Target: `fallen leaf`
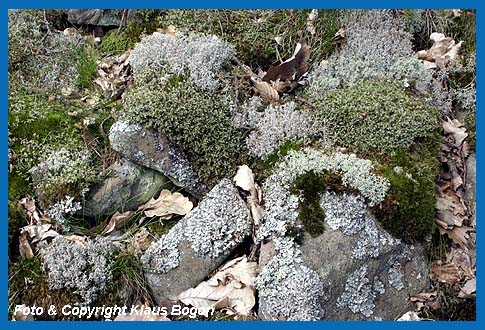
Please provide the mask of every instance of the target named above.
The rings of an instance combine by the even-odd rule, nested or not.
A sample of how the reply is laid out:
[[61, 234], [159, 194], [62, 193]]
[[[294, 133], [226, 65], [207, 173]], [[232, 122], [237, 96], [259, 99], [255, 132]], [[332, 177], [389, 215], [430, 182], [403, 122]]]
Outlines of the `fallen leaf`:
[[133, 237], [132, 240], [132, 244], [136, 254], [138, 254], [144, 252], [150, 245], [152, 241], [151, 235], [146, 227], [144, 227], [136, 233]]
[[310, 57], [310, 49], [306, 43], [302, 41], [303, 42], [299, 42], [295, 48], [293, 56], [277, 66], [271, 66], [268, 70], [264, 77], [262, 78], [263, 82], [268, 82], [280, 80], [280, 81], [293, 80], [298, 81], [308, 70], [308, 61]]
[[177, 192], [172, 194], [169, 190], [165, 189], [160, 192], [160, 196], [156, 199], [152, 198], [145, 204], [139, 207], [139, 209], [143, 210], [145, 215], [148, 217], [152, 217], [156, 216], [161, 217], [165, 219], [169, 219], [173, 214], [185, 215], [193, 208], [193, 204], [188, 198]]
[[451, 63], [459, 58], [459, 53], [463, 43], [463, 41], [456, 43], [452, 38], [448, 37], [441, 33], [434, 32], [430, 35], [430, 39], [433, 43], [430, 49], [426, 50], [421, 50], [416, 53], [418, 59], [422, 60], [426, 68], [436, 68], [443, 69]]
[[396, 320], [399, 321], [420, 321], [425, 320], [421, 318], [417, 313], [413, 311], [408, 311], [410, 312], [407, 312]]
[[442, 235], [447, 234], [454, 242], [458, 244], [464, 248], [466, 248], [466, 244], [468, 243], [470, 236], [468, 233], [470, 231], [475, 231], [475, 229], [471, 227], [463, 226], [459, 226], [455, 227], [452, 229], [447, 229], [443, 228], [440, 226], [437, 227]]
[[346, 31], [344, 28], [340, 28], [335, 34], [332, 38], [332, 41], [336, 43], [344, 43], [346, 40]]
[[32, 249], [28, 240], [28, 234], [26, 231], [19, 236], [19, 250], [21, 257], [29, 259], [34, 257], [34, 255]]
[[223, 309], [228, 314], [249, 315], [256, 302], [255, 295], [254, 281], [258, 271], [258, 266], [256, 262], [248, 262], [246, 257], [241, 257], [230, 261], [223, 266], [214, 276], [207, 281], [201, 283], [196, 287], [185, 291], [178, 295], [177, 299], [187, 305], [197, 307], [208, 312], [210, 308]]
[[113, 214], [110, 220], [104, 229], [100, 234], [102, 236], [110, 233], [116, 229], [121, 229], [134, 213], [133, 211], [128, 211], [121, 213], [117, 212]]
[[448, 116], [446, 119], [442, 121], [442, 125], [446, 134], [452, 134], [454, 140], [457, 147], [460, 147], [468, 135], [466, 132], [466, 128], [456, 119], [451, 120]]
[[463, 298], [475, 298], [476, 296], [476, 277], [474, 277], [466, 282], [464, 286], [461, 289], [458, 295], [458, 297]]
[[463, 277], [463, 272], [461, 272], [459, 268], [453, 263], [444, 263], [444, 264], [440, 261], [436, 261], [431, 264], [430, 269], [430, 275], [435, 279], [443, 283], [447, 283], [453, 285], [461, 281]]
[[279, 101], [280, 97], [277, 91], [267, 82], [263, 81], [259, 81], [251, 76], [251, 81], [256, 95], [258, 95], [263, 99], [273, 102]]
[[32, 243], [36, 243], [47, 239], [48, 238], [59, 236], [59, 233], [54, 230], [51, 229], [52, 225], [50, 224], [44, 224], [40, 225], [29, 225], [22, 228], [21, 229], [21, 233], [27, 233], [30, 238], [31, 242]]
[[166, 34], [172, 36], [176, 36], [176, 30], [175, 26], [171, 25], [168, 26], [164, 28], [158, 28], [155, 30], [159, 33]]
[[250, 194], [247, 198], [247, 203], [250, 209], [251, 215], [253, 219], [254, 224], [256, 228], [260, 225], [260, 221], [263, 215], [264, 211], [260, 204], [262, 200], [262, 193], [261, 189], [254, 179], [254, 175], [251, 169], [246, 165], [238, 166], [238, 170], [234, 179], [236, 185], [242, 189], [250, 193]]
[[44, 218], [38, 210], [35, 204], [35, 200], [32, 197], [28, 196], [19, 200], [19, 204], [26, 210], [31, 223], [40, 224], [41, 217], [42, 218]]

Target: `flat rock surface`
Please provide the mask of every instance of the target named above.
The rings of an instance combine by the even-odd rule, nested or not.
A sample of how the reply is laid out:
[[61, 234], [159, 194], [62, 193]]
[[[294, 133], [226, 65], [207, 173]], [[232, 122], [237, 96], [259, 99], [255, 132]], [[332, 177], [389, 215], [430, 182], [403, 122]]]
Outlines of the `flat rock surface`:
[[162, 189], [164, 185], [168, 183], [168, 179], [158, 172], [135, 164], [128, 160], [122, 160], [116, 163], [109, 169], [109, 173], [105, 179], [90, 192], [83, 209], [83, 215], [90, 217], [98, 217], [111, 214], [117, 211], [123, 212], [130, 210], [135, 210], [141, 205], [145, 203]]
[[211, 190], [198, 205], [181, 220], [166, 234], [152, 244], [142, 257], [142, 263], [144, 267], [147, 281], [157, 303], [162, 304], [167, 301], [172, 300], [180, 293], [199, 284], [228, 257], [233, 250], [247, 237], [251, 234], [252, 223], [249, 211], [245, 203], [239, 195], [238, 191], [228, 179], [224, 179]]
[[[99, 9], [86, 10], [78, 9], [72, 9], [68, 10], [67, 9], [68, 19], [69, 22], [75, 24], [81, 24], [101, 26], [119, 26], [121, 22], [122, 15], [123, 10]], [[128, 18], [131, 18], [135, 12], [133, 10], [128, 10]]]
[[205, 184], [201, 183], [185, 154], [165, 137], [152, 130], [144, 128], [138, 125], [130, 124], [123, 121], [118, 121], [111, 126], [109, 138], [112, 148], [128, 159], [136, 163], [160, 172], [171, 179], [175, 185], [182, 187], [200, 199], [207, 191]]

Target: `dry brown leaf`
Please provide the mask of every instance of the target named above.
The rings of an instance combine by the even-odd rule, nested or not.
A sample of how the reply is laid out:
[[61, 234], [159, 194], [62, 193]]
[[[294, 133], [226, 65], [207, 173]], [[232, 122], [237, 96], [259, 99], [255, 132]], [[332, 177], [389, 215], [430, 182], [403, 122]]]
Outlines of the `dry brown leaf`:
[[22, 228], [21, 229], [21, 233], [27, 233], [30, 238], [32, 244], [33, 243], [37, 243], [47, 239], [48, 238], [59, 236], [59, 234], [55, 230], [51, 229], [52, 225], [50, 224], [44, 224], [40, 225], [29, 225]]
[[256, 227], [260, 225], [260, 221], [263, 215], [264, 211], [260, 204], [262, 200], [262, 193], [261, 189], [254, 179], [254, 175], [251, 169], [246, 165], [238, 166], [238, 170], [234, 179], [236, 185], [242, 189], [250, 193], [247, 199], [247, 203], [250, 209], [251, 215], [253, 219], [254, 224]]
[[83, 236], [75, 234], [70, 234], [72, 235], [65, 235], [64, 238], [82, 245], [86, 245], [90, 240], [87, 236]]
[[458, 295], [458, 297], [463, 298], [475, 298], [476, 296], [476, 277], [474, 277], [467, 281], [463, 287], [461, 289]]
[[271, 66], [266, 73], [263, 78], [262, 77], [263, 82], [275, 82], [278, 80], [282, 82], [289, 80], [294, 81], [298, 81], [303, 75], [307, 73], [308, 69], [308, 61], [310, 57], [310, 49], [305, 42], [300, 42], [296, 45], [293, 56], [282, 63], [276, 66]]
[[459, 53], [463, 43], [463, 40], [456, 44], [452, 38], [448, 37], [441, 33], [434, 32], [430, 36], [430, 40], [434, 43], [429, 50], [422, 50], [417, 52], [417, 58], [423, 61], [425, 67], [430, 68], [435, 68], [444, 69], [449, 63], [454, 61], [459, 58]]
[[121, 213], [117, 212], [113, 214], [110, 220], [106, 226], [100, 234], [101, 235], [106, 235], [110, 233], [116, 229], [121, 229], [134, 213], [133, 211], [128, 211]]
[[159, 33], [166, 34], [172, 36], [176, 36], [177, 32], [175, 26], [171, 25], [168, 26], [164, 28], [158, 28], [155, 30]]
[[201, 283], [196, 287], [183, 292], [176, 298], [185, 304], [197, 307], [208, 312], [211, 308], [224, 309], [227, 314], [249, 315], [256, 302], [255, 295], [254, 281], [258, 271], [258, 266], [256, 262], [248, 262], [246, 257], [241, 257], [230, 261], [223, 266], [214, 276], [207, 281]]
[[267, 82], [263, 81], [259, 81], [252, 77], [251, 76], [251, 80], [255, 94], [268, 101], [275, 102], [280, 100], [280, 97], [277, 91]]
[[335, 34], [332, 38], [332, 41], [336, 43], [344, 43], [346, 40], [346, 32], [345, 28], [340, 28]]
[[19, 236], [19, 250], [21, 257], [29, 259], [34, 257], [34, 255], [32, 249], [28, 240], [28, 234], [26, 231]]
[[453, 246], [446, 257], [446, 261], [454, 264], [458, 267], [463, 271], [464, 275], [470, 278], [475, 276], [476, 266], [475, 250], [464, 250], [460, 248]]
[[463, 226], [459, 226], [455, 227], [452, 229], [447, 229], [443, 228], [440, 226], [437, 227], [442, 235], [447, 234], [455, 243], [460, 245], [462, 248], [466, 248], [467, 243], [468, 244], [470, 236], [468, 233], [470, 231], [475, 231], [475, 229], [471, 227]]
[[132, 244], [136, 254], [138, 254], [144, 252], [150, 245], [152, 241], [151, 235], [146, 227], [144, 227], [136, 233], [132, 239]]
[[27, 212], [31, 224], [39, 224], [41, 223], [41, 219], [44, 220], [48, 220], [37, 208], [35, 204], [35, 200], [32, 197], [28, 196], [23, 198], [19, 201], [19, 203]]
[[432, 300], [436, 298], [437, 294], [437, 292], [428, 292], [430, 293], [422, 292], [424, 293], [419, 293], [415, 295], [410, 297], [410, 301], [413, 302], [423, 302]]
[[446, 119], [442, 121], [442, 125], [446, 134], [452, 134], [456, 146], [459, 147], [461, 146], [468, 135], [466, 132], [466, 128], [456, 119], [451, 120], [448, 116]]
[[410, 312], [407, 312], [396, 320], [399, 321], [420, 321], [425, 320], [421, 318], [417, 313], [413, 311], [408, 311]]
[[177, 192], [172, 194], [169, 190], [165, 189], [160, 192], [160, 196], [156, 199], [152, 198], [145, 204], [139, 207], [139, 210], [142, 209], [147, 217], [152, 217], [156, 216], [161, 217], [165, 219], [169, 219], [173, 214], [185, 215], [193, 208], [193, 204], [188, 198]]
[[443, 283], [447, 283], [453, 285], [461, 281], [464, 275], [462, 271], [453, 263], [444, 263], [444, 264], [440, 261], [436, 261], [431, 264], [430, 269], [430, 273], [431, 277]]

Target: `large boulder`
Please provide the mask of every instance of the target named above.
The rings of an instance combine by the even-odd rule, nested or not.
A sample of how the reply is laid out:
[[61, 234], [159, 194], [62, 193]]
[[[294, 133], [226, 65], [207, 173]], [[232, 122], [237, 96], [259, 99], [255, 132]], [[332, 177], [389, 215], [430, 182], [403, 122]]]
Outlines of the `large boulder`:
[[247, 237], [251, 234], [252, 223], [249, 210], [238, 192], [229, 179], [224, 179], [213, 188], [198, 205], [181, 220], [166, 234], [157, 241], [153, 242], [141, 259], [144, 268], [147, 281], [157, 303], [163, 304], [176, 299], [177, 295], [186, 290], [197, 285], [202, 281], [228, 257], [231, 252]]
[[[306, 320], [311, 319], [340, 320], [395, 320], [411, 308], [409, 297], [425, 289], [427, 285], [427, 269], [424, 250], [419, 246], [408, 245], [393, 237], [382, 228], [369, 211], [364, 199], [359, 196], [327, 192], [322, 196], [321, 205], [325, 212], [325, 232], [314, 238], [305, 232], [301, 245], [284, 243], [289, 238], [273, 237], [275, 251], [265, 251], [261, 274], [258, 280], [260, 293], [259, 310], [260, 317], [267, 320], [284, 319]], [[269, 270], [276, 264], [284, 265], [286, 276], [273, 276]], [[306, 305], [298, 309], [286, 307], [300, 305], [304, 298]], [[297, 291], [287, 283], [297, 283]], [[295, 269], [300, 270], [291, 272], [287, 270]], [[294, 255], [289, 260], [288, 255]]]
[[[67, 10], [68, 20], [70, 23], [80, 25], [110, 26], [119, 26], [121, 23], [123, 12], [123, 10], [99, 9], [92, 9], [88, 10], [84, 9], [71, 9]], [[128, 10], [127, 15], [127, 19], [132, 19], [136, 12], [132, 10]]]
[[136, 163], [160, 172], [171, 179], [175, 185], [182, 187], [195, 196], [199, 198], [203, 196], [207, 191], [206, 187], [200, 180], [183, 151], [173, 144], [164, 136], [153, 130], [148, 129], [136, 124], [130, 124], [124, 121], [118, 121], [110, 128], [109, 138], [112, 148], [128, 159]]
[[83, 208], [83, 215], [95, 218], [111, 214], [117, 211], [123, 212], [130, 210], [135, 210], [141, 205], [145, 203], [162, 189], [163, 186], [170, 182], [167, 178], [157, 171], [151, 170], [135, 164], [128, 160], [122, 159], [111, 166], [106, 177], [102, 182], [92, 189], [87, 198]]

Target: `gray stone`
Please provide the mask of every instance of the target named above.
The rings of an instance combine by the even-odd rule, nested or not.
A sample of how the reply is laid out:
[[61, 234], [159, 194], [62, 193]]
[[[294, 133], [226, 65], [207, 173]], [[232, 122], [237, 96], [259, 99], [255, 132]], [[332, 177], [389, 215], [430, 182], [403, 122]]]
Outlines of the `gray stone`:
[[470, 223], [473, 228], [476, 224], [476, 157], [475, 153], [471, 153], [468, 157], [466, 161], [466, 197], [468, 206], [471, 213]]
[[141, 259], [144, 268], [147, 281], [157, 303], [161, 304], [174, 299], [177, 295], [186, 290], [197, 285], [219, 266], [242, 241], [251, 234], [252, 223], [249, 210], [236, 189], [229, 179], [224, 179], [211, 190], [198, 205], [182, 219], [166, 234], [157, 241], [152, 243]]
[[[283, 249], [277, 245], [289, 246], [284, 241], [291, 238], [273, 235], [271, 244], [266, 244], [260, 259], [261, 272], [257, 279], [259, 294], [259, 316], [265, 320], [283, 319], [288, 320], [324, 319], [329, 320], [372, 320], [376, 319], [393, 320], [399, 317], [411, 308], [409, 297], [424, 290], [428, 283], [427, 268], [424, 249], [418, 245], [408, 245], [393, 237], [382, 228], [369, 211], [363, 198], [354, 195], [338, 194], [328, 192], [322, 196], [321, 205], [325, 212], [325, 232], [316, 238], [305, 233], [301, 245], [294, 244], [291, 254], [288, 247]], [[295, 269], [305, 269], [306, 282], [299, 284], [298, 290], [288, 288], [287, 282], [291, 281], [286, 274], [296, 273], [291, 276], [302, 278], [302, 271], [295, 273]], [[300, 308], [290, 308], [286, 306], [298, 306], [303, 298], [307, 304]], [[276, 264], [282, 265], [279, 270], [270, 268]], [[319, 294], [315, 294], [319, 285], [323, 287]], [[313, 299], [305, 298], [312, 295]], [[273, 245], [276, 251], [271, 251]], [[284, 303], [277, 302], [284, 299]]]
[[135, 164], [128, 160], [120, 160], [113, 165], [109, 170], [107, 177], [89, 193], [83, 208], [83, 212], [85, 216], [96, 218], [105, 215], [112, 214], [117, 211], [123, 212], [130, 210], [135, 210], [141, 205], [146, 202], [160, 191], [170, 181], [160, 173]]
[[139, 125], [132, 124], [122, 121], [118, 121], [110, 128], [109, 138], [112, 148], [128, 159], [138, 164], [142, 165], [160, 172], [171, 179], [175, 185], [182, 187], [195, 196], [199, 198], [203, 196], [207, 191], [206, 186], [201, 182], [186, 156], [182, 151], [165, 137], [152, 130], [143, 127]]
[[[118, 26], [120, 25], [123, 13], [123, 10], [99, 9], [92, 9], [88, 10], [84, 9], [71, 9], [67, 10], [68, 20], [70, 23], [82, 25], [109, 26]], [[132, 19], [136, 12], [132, 10], [128, 10], [127, 19]]]

